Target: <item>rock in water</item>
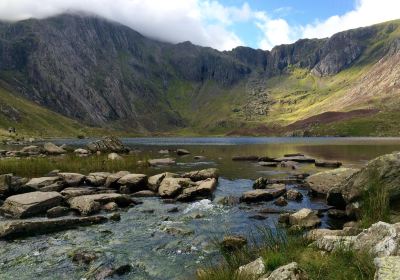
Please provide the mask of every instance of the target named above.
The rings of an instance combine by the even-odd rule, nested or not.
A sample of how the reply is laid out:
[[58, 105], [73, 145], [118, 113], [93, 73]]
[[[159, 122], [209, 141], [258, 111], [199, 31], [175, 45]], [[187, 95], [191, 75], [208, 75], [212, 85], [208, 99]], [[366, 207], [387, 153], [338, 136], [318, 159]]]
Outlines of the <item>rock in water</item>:
[[101, 186], [105, 184], [106, 182], [107, 177], [108, 177], [112, 174], [108, 172], [93, 172], [95, 173], [90, 173], [87, 177], [86, 175], [85, 181], [89, 184], [95, 186]]
[[281, 184], [271, 184], [273, 185], [268, 185], [268, 189], [258, 189], [246, 192], [241, 196], [240, 201], [243, 202], [249, 203], [253, 202], [268, 201], [278, 197], [285, 193], [286, 191], [285, 185]]
[[93, 216], [91, 217], [70, 218], [52, 219], [28, 220], [18, 220], [14, 221], [0, 222], [0, 239], [9, 239], [26, 236], [30, 236], [48, 233], [53, 232], [62, 231], [68, 229], [75, 228], [81, 226], [87, 226], [106, 222], [108, 219], [103, 216]]
[[320, 225], [321, 221], [319, 217], [312, 210], [307, 208], [304, 208], [292, 214], [290, 214], [289, 219], [289, 224], [292, 226], [298, 226], [301, 228], [313, 228], [319, 225]]
[[117, 183], [119, 179], [131, 173], [128, 171], [119, 171], [119, 172], [112, 174], [106, 178], [105, 187], [109, 188], [110, 187], [114, 187], [118, 186], [118, 183]]
[[191, 153], [187, 150], [185, 149], [184, 149], [177, 149], [176, 154], [181, 156], [182, 155], [187, 155]]
[[67, 185], [72, 187], [80, 185], [85, 180], [85, 176], [81, 174], [77, 173], [60, 172], [62, 173], [58, 173], [58, 176], [63, 179], [63, 180]]
[[259, 278], [259, 280], [307, 280], [309, 279], [307, 274], [300, 268], [296, 262], [293, 262], [286, 265], [280, 267], [274, 270], [271, 274], [263, 276], [264, 277]]
[[47, 217], [50, 218], [56, 218], [68, 215], [70, 212], [72, 210], [67, 207], [59, 206], [57, 206], [52, 208], [47, 211]]
[[25, 218], [34, 216], [40, 214], [46, 213], [47, 210], [56, 206], [58, 206], [63, 202], [63, 197], [57, 192], [31, 192], [29, 193], [21, 194], [8, 197], [1, 208], [1, 212], [3, 212], [16, 218]]
[[99, 151], [102, 152], [110, 152], [121, 153], [125, 153], [129, 151], [129, 149], [123, 145], [121, 141], [117, 138], [112, 136], [107, 136], [102, 139], [91, 142], [87, 145], [90, 151], [95, 153]]
[[300, 192], [296, 190], [291, 189], [286, 192], [286, 197], [288, 200], [297, 201], [302, 200], [303, 196]]
[[189, 178], [165, 178], [162, 182], [160, 186], [158, 191], [160, 196], [168, 198], [169, 197], [174, 197], [178, 195], [184, 188], [190, 187], [193, 183]]
[[113, 193], [108, 193], [106, 194], [97, 194], [74, 197], [68, 200], [70, 207], [79, 211], [83, 215], [88, 215], [93, 214], [101, 210], [101, 205], [106, 204], [110, 202], [115, 202], [118, 206], [123, 207], [128, 206], [134, 202], [130, 197], [124, 195]]
[[143, 174], [128, 174], [119, 179], [117, 183], [122, 186], [125, 186], [124, 191], [124, 193], [130, 193], [139, 191], [144, 190], [147, 186], [147, 175]]
[[336, 161], [316, 161], [315, 164], [316, 167], [321, 167], [334, 168], [338, 168], [343, 165], [341, 164], [343, 163]]
[[43, 148], [44, 148], [45, 153], [52, 155], [56, 155], [65, 154], [66, 152], [63, 148], [59, 147], [56, 145], [52, 143], [48, 142], [49, 143], [45, 143]]
[[223, 249], [227, 251], [234, 251], [238, 250], [242, 248], [247, 244], [247, 240], [245, 237], [238, 235], [229, 235], [225, 236], [220, 244]]
[[306, 182], [307, 184], [314, 193], [326, 195], [329, 191], [329, 190], [338, 185], [342, 185], [346, 180], [348, 178], [354, 174], [359, 171], [359, 169], [345, 168], [340, 168], [332, 170], [317, 173], [307, 177]]
[[189, 178], [193, 181], [199, 181], [204, 180], [209, 178], [213, 178], [218, 179], [219, 176], [218, 169], [214, 168], [210, 168], [201, 170], [196, 171], [192, 171], [187, 173], [185, 173], [181, 176], [184, 178]]
[[164, 158], [160, 159], [152, 159], [148, 160], [148, 164], [152, 166], [167, 165], [175, 165], [176, 163], [174, 159], [172, 158]]
[[35, 190], [42, 190], [43, 188], [48, 189], [53, 186], [57, 187], [58, 185], [60, 189], [55, 190], [57, 191], [61, 191], [64, 184], [63, 183], [60, 178], [61, 177], [55, 176], [51, 176], [53, 177], [45, 177], [33, 178], [27, 182], [25, 186], [26, 186]]
[[215, 189], [217, 185], [217, 179], [213, 178], [209, 178], [203, 181], [196, 182], [197, 186], [190, 187], [183, 189], [182, 193], [177, 197], [177, 200], [182, 201], [190, 201], [207, 198], [211, 196]]

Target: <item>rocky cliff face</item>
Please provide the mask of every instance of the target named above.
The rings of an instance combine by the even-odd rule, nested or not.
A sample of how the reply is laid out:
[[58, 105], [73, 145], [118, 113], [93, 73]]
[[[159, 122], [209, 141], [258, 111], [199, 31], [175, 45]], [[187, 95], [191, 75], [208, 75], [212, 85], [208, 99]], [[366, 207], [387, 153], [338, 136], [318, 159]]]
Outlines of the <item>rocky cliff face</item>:
[[126, 127], [139, 131], [148, 131], [166, 130], [187, 125], [177, 109], [170, 104], [167, 95], [170, 85], [176, 81], [183, 81], [198, 89], [210, 82], [227, 91], [249, 78], [263, 80], [286, 72], [289, 67], [296, 67], [308, 69], [316, 76], [333, 75], [355, 63], [379, 30], [375, 27], [364, 28], [340, 33], [328, 39], [300, 40], [294, 44], [278, 46], [270, 51], [256, 50], [244, 47], [240, 47], [228, 52], [219, 52], [213, 49], [196, 46], [187, 41], [176, 45], [151, 40], [124, 26], [95, 17], [80, 15], [63, 15], [42, 20], [28, 20], [15, 23], [0, 23], [0, 79], [10, 85], [24, 97], [64, 115], [92, 125]]

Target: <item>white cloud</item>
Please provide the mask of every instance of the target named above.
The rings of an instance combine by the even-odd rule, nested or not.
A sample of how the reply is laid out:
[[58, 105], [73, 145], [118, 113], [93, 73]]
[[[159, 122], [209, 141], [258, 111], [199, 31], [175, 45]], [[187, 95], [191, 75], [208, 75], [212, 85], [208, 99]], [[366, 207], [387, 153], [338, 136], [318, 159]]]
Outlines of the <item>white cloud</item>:
[[318, 38], [331, 36], [335, 33], [349, 29], [371, 25], [382, 22], [400, 18], [400, 0], [358, 0], [356, 3], [355, 9], [343, 15], [335, 15], [323, 21], [318, 21], [313, 24], [309, 24], [302, 28], [301, 36], [311, 38], [317, 37]]
[[250, 7], [246, 3], [240, 8], [223, 6], [217, 1], [197, 0], [85, 0], [0, 0], [0, 19], [14, 21], [33, 17], [42, 18], [72, 10], [93, 13], [129, 26], [147, 36], [165, 41], [176, 43], [189, 40], [196, 44], [213, 47], [222, 50], [230, 49], [243, 44], [239, 37], [233, 32], [229, 30], [229, 25], [236, 21], [240, 21], [249, 17]]

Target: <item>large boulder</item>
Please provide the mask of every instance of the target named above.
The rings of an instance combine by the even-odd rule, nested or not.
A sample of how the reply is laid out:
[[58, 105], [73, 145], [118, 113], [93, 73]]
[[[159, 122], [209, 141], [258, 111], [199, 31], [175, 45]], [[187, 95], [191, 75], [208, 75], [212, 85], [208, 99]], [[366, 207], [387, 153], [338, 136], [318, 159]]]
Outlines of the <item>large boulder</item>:
[[123, 160], [123, 157], [118, 154], [113, 152], [113, 153], [108, 154], [107, 158], [110, 160], [114, 161], [115, 160]]
[[158, 189], [160, 185], [164, 178], [175, 178], [179, 177], [179, 175], [174, 173], [166, 172], [164, 173], [163, 173], [151, 176], [148, 179], [148, 187], [151, 191], [156, 192], [158, 192]]
[[370, 187], [371, 180], [378, 186], [387, 190], [391, 201], [400, 199], [400, 153], [393, 153], [391, 154], [383, 155], [368, 162], [368, 164], [358, 172], [354, 174], [339, 187], [339, 189], [343, 196], [344, 199], [347, 203], [358, 200], [364, 192]]
[[219, 175], [218, 173], [218, 169], [214, 168], [210, 168], [206, 169], [195, 171], [188, 172], [183, 174], [182, 177], [185, 178], [189, 178], [193, 181], [199, 181], [204, 180], [209, 178], [213, 178], [218, 179]]
[[31, 145], [32, 146], [27, 146], [22, 148], [20, 151], [22, 153], [26, 153], [32, 155], [36, 155], [42, 153], [43, 149], [37, 146]]
[[400, 256], [390, 256], [388, 257], [384, 257], [376, 258], [375, 257], [374, 262], [376, 269], [374, 280], [395, 280], [400, 279]]
[[45, 152], [46, 153], [50, 155], [56, 155], [65, 154], [66, 152], [63, 148], [59, 147], [56, 145], [50, 142], [44, 144], [43, 148]]
[[321, 221], [319, 217], [317, 215], [313, 210], [306, 208], [304, 208], [292, 214], [290, 214], [289, 219], [289, 225], [293, 226], [297, 226], [301, 228], [313, 228], [319, 225], [320, 225]]
[[87, 177], [86, 175], [85, 181], [89, 184], [95, 186], [101, 186], [105, 184], [106, 183], [106, 179], [112, 174], [108, 172], [93, 172], [95, 173], [90, 173]]
[[196, 185], [192, 187], [185, 188], [182, 192], [177, 198], [178, 201], [191, 201], [210, 197], [216, 188], [217, 184], [217, 179], [213, 178], [209, 178], [207, 179], [202, 181], [196, 182]]
[[124, 193], [130, 193], [139, 191], [145, 189], [147, 185], [147, 175], [143, 174], [129, 174], [120, 178], [117, 183], [122, 186], [123, 186]]
[[161, 183], [158, 192], [161, 197], [174, 197], [180, 194], [184, 188], [187, 188], [194, 185], [194, 183], [188, 178], [165, 178]]
[[100, 211], [102, 205], [104, 205], [110, 202], [114, 202], [120, 207], [124, 207], [128, 206], [134, 202], [130, 197], [124, 195], [113, 193], [108, 193], [106, 194], [97, 194], [74, 197], [68, 200], [70, 208], [77, 210], [83, 215], [88, 215], [93, 214]]
[[259, 278], [259, 280], [307, 280], [309, 279], [307, 274], [302, 270], [296, 262], [293, 262], [286, 265], [280, 267], [274, 270], [271, 274], [263, 276], [264, 277]]
[[63, 201], [63, 197], [57, 192], [31, 192], [29, 193], [21, 194], [8, 197], [1, 208], [1, 212], [16, 218], [26, 218], [45, 213], [49, 209], [60, 205]]
[[339, 168], [331, 170], [317, 173], [307, 177], [306, 182], [309, 187], [314, 193], [326, 195], [329, 191], [329, 190], [338, 185], [342, 185], [347, 179], [355, 173], [359, 171], [359, 169], [347, 168]]
[[108, 221], [107, 217], [101, 216], [93, 216], [91, 217], [78, 217], [80, 218], [73, 217], [54, 219], [26, 220], [18, 220], [12, 221], [0, 222], [0, 239], [11, 239], [20, 237], [37, 235], [52, 232], [62, 231], [65, 230], [82, 226], [87, 226], [95, 224], [103, 223]]
[[8, 196], [11, 191], [12, 175], [13, 174], [4, 174], [0, 175], [0, 198], [3, 197]]
[[81, 174], [77, 173], [61, 172], [62, 173], [58, 173], [58, 175], [68, 186], [72, 187], [80, 185], [85, 180], [85, 176]]
[[128, 148], [124, 146], [122, 142], [117, 138], [112, 136], [107, 136], [103, 138], [102, 139], [90, 142], [87, 146], [90, 151], [94, 153], [98, 151], [103, 152], [109, 152], [122, 153], [127, 152], [130, 150]]

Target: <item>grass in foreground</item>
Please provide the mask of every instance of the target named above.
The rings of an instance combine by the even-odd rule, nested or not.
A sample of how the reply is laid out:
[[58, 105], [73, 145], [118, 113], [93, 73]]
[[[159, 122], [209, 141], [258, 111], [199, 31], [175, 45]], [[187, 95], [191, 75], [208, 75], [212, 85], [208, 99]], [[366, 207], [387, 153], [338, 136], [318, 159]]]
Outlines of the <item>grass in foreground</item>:
[[141, 160], [135, 155], [124, 156], [122, 160], [116, 160], [112, 161], [107, 159], [107, 155], [96, 155], [85, 157], [80, 157], [73, 155], [67, 155], [62, 157], [30, 158], [22, 158], [18, 159], [14, 158], [0, 160], [0, 174], [12, 173], [19, 176], [28, 177], [32, 177], [43, 176], [53, 170], [60, 170], [63, 172], [75, 172], [85, 174], [92, 172], [117, 172], [123, 170], [134, 172], [138, 172], [138, 170], [143, 170], [145, 167], [138, 164], [138, 160]]
[[289, 234], [283, 229], [272, 230], [267, 228], [262, 230], [262, 241], [257, 245], [251, 245], [234, 253], [220, 250], [223, 259], [219, 264], [210, 266], [198, 271], [197, 280], [250, 280], [255, 279], [248, 275], [241, 275], [237, 273], [238, 267], [254, 260], [260, 256], [263, 258], [266, 269], [271, 272], [280, 266], [288, 264], [294, 261], [307, 273], [310, 279], [337, 280], [360, 279], [373, 279], [375, 270], [373, 263], [373, 259], [369, 254], [357, 252], [350, 250], [341, 249], [331, 253], [325, 253], [315, 248], [300, 234]]

